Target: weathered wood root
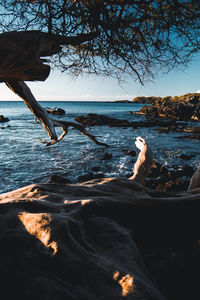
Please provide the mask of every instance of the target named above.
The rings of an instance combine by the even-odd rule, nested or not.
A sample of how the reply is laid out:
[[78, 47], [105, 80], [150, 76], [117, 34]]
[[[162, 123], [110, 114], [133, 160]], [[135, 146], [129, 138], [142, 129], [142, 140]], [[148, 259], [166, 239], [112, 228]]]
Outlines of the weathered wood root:
[[[21, 81], [14, 80], [12, 81], [6, 82], [6, 85], [15, 93], [21, 98], [22, 98], [25, 103], [34, 115], [37, 120], [38, 118], [47, 132], [51, 140], [52, 141], [40, 140], [41, 142], [46, 144], [47, 146], [52, 145], [62, 140], [64, 137], [68, 132], [68, 127], [72, 127], [80, 131], [83, 135], [87, 136], [90, 140], [99, 145], [107, 147], [108, 145], [104, 143], [98, 141], [95, 136], [87, 132], [84, 127], [80, 124], [73, 122], [62, 121], [54, 119], [53, 119], [48, 115], [47, 110], [42, 107], [37, 101], [33, 95], [30, 89], [26, 84], [25, 82]], [[55, 127], [61, 127], [63, 132], [58, 138], [55, 129]]]
[[200, 299], [199, 281], [200, 271], [200, 251], [199, 242], [200, 234], [199, 230], [200, 224], [199, 212], [200, 208], [200, 190], [171, 193], [150, 190], [131, 180], [119, 178], [101, 178], [78, 184], [36, 184], [24, 187], [8, 193], [0, 195], [0, 224], [1, 260], [0, 267], [1, 289], [5, 294], [7, 299], [49, 299], [60, 300], [69, 299], [78, 300], [82, 299], [92, 300], [109, 299], [116, 300], [179, 299], [183, 300], [194, 299]]
[[137, 148], [140, 149], [140, 152], [137, 158], [137, 160], [135, 164], [134, 165], [134, 174], [128, 179], [134, 180], [142, 184], [146, 183], [145, 182], [145, 179], [151, 170], [153, 162], [153, 153], [151, 148], [142, 137], [137, 137], [135, 143]]

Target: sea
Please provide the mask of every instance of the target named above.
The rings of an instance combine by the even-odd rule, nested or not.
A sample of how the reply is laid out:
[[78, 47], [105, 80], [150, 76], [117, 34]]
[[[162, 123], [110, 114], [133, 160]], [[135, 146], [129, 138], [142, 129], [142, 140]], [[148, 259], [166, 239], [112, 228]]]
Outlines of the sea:
[[[95, 174], [106, 177], [128, 177], [132, 175], [135, 161], [137, 157], [126, 155], [127, 150], [138, 150], [135, 145], [135, 139], [139, 136], [143, 137], [150, 145], [153, 151], [155, 160], [161, 164], [165, 165], [169, 168], [176, 168], [180, 169], [184, 165], [198, 166], [200, 157], [198, 140], [183, 138], [188, 134], [179, 132], [159, 133], [156, 127], [148, 128], [139, 128], [135, 129], [104, 126], [96, 126], [87, 128], [90, 133], [96, 136], [98, 140], [109, 145], [107, 148], [98, 145], [94, 143], [76, 129], [70, 128], [68, 133], [63, 140], [54, 145], [46, 146], [39, 139], [49, 140], [49, 137], [40, 123], [36, 123], [33, 115], [22, 100], [17, 101], [0, 101], [0, 113], [11, 120], [6, 123], [0, 123], [0, 194], [34, 183], [41, 183], [48, 182], [51, 176], [54, 175], [65, 177], [73, 183], [78, 183], [83, 176], [90, 174]], [[61, 108], [67, 111], [65, 115], [53, 117], [63, 120], [74, 121], [75, 116], [86, 115], [90, 113], [102, 114], [110, 117], [129, 120], [130, 121], [140, 121], [146, 118], [143, 116], [134, 114], [134, 112], [139, 110], [144, 104], [129, 103], [122, 102], [64, 101], [39, 101], [40, 105], [46, 108]], [[193, 156], [190, 160], [184, 161], [179, 159], [180, 154], [188, 154]], [[110, 159], [104, 159], [107, 152]]]

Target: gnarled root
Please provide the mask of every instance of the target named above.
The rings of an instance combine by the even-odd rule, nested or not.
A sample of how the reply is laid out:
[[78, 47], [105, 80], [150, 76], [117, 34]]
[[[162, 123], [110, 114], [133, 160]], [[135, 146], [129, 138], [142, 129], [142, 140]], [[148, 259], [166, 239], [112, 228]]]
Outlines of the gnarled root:
[[134, 166], [134, 174], [128, 179], [133, 179], [138, 182], [142, 184], [146, 183], [145, 182], [145, 179], [151, 170], [153, 162], [153, 153], [151, 149], [151, 148], [142, 137], [137, 137], [135, 143], [137, 148], [141, 150], [137, 158], [137, 160]]

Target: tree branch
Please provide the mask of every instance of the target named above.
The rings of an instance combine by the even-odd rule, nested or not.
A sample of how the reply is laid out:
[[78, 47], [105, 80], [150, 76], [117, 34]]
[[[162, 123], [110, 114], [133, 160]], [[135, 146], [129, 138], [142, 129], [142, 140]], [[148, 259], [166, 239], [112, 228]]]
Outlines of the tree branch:
[[57, 140], [57, 136], [55, 130], [54, 125], [46, 110], [41, 106], [39, 104], [31, 92], [30, 88], [22, 81], [16, 81], [12, 80], [14, 81], [5, 82], [8, 87], [21, 98], [22, 98], [25, 103], [37, 119], [39, 119], [51, 139]]
[[[22, 98], [25, 103], [37, 119], [39, 119], [52, 141], [40, 140], [41, 142], [46, 144], [47, 146], [52, 145], [62, 140], [64, 137], [68, 132], [68, 127], [72, 127], [80, 131], [81, 133], [82, 134], [86, 136], [95, 143], [101, 146], [103, 146], [107, 147], [108, 145], [104, 143], [98, 141], [95, 136], [87, 132], [84, 127], [80, 124], [73, 122], [68, 122], [66, 121], [53, 119], [48, 115], [47, 110], [42, 107], [37, 101], [31, 92], [30, 88], [27, 86], [25, 82], [21, 81], [13, 81], [15, 80], [7, 82], [6, 81], [6, 85], [15, 93], [21, 98]], [[63, 132], [62, 133], [58, 138], [55, 129], [55, 127], [61, 127]]]

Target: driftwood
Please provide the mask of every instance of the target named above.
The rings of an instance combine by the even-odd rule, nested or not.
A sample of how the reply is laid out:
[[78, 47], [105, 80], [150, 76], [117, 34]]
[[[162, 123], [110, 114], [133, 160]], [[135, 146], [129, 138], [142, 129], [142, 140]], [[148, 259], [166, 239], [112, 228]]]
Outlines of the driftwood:
[[116, 178], [104, 178], [79, 184], [35, 184], [4, 194], [0, 195], [0, 261], [1, 291], [5, 299], [51, 299], [58, 300], [71, 299], [78, 300], [109, 299], [118, 300], [127, 299], [131, 300], [142, 299], [146, 300], [153, 299], [183, 299], [200, 299], [199, 281], [200, 271], [200, 250], [198, 244], [200, 234], [199, 229], [200, 189], [188, 192], [168, 193], [153, 191], [144, 187], [132, 180]]
[[134, 174], [128, 179], [133, 179], [138, 182], [142, 184], [146, 183], [145, 182], [145, 179], [151, 170], [153, 162], [153, 153], [151, 149], [151, 148], [142, 137], [137, 137], [135, 142], [136, 146], [140, 151], [139, 155], [138, 155], [136, 163], [134, 165]]
[[[10, 82], [6, 82], [6, 85], [14, 92], [20, 97], [23, 99], [27, 106], [29, 108], [36, 118], [40, 120], [43, 126], [47, 132], [52, 141], [48, 141], [42, 140], [40, 141], [44, 143], [48, 146], [56, 143], [63, 139], [63, 138], [68, 132], [68, 127], [72, 127], [78, 130], [84, 135], [88, 137], [90, 139], [95, 143], [102, 146], [108, 146], [107, 144], [99, 142], [94, 135], [92, 135], [86, 131], [84, 127], [80, 124], [73, 122], [69, 122], [53, 119], [49, 116], [47, 110], [42, 107], [36, 100], [28, 86], [27, 86], [25, 82], [21, 81], [8, 81]], [[63, 131], [63, 132], [58, 138], [55, 129], [55, 127], [61, 127]]]

